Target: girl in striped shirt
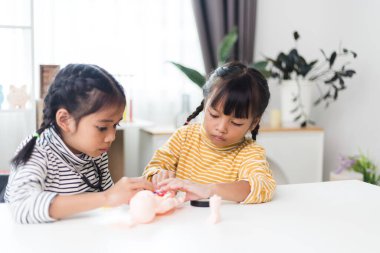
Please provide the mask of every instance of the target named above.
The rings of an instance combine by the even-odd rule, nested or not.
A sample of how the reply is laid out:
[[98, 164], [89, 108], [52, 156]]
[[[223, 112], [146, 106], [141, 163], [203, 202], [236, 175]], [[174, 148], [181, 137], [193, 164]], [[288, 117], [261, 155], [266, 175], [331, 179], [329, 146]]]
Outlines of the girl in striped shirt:
[[109, 172], [107, 151], [115, 138], [116, 126], [122, 118], [126, 100], [122, 86], [105, 70], [95, 65], [75, 64], [70, 64], [60, 71], [50, 87], [44, 100], [43, 121], [40, 127], [35, 134], [24, 141], [12, 161], [12, 168], [5, 195], [5, 201], [9, 202], [16, 221], [23, 223], [39, 223], [57, 220], [85, 211], [103, 206], [115, 206], [128, 203], [132, 196], [138, 191], [144, 189], [153, 189], [153, 185], [142, 178], [123, 178], [114, 185]]
[[[170, 190], [180, 190], [186, 192], [187, 200], [193, 200], [207, 198], [216, 194], [227, 200], [245, 203], [261, 203], [271, 200], [276, 185], [266, 159], [264, 149], [256, 143], [256, 136], [258, 132], [261, 117], [268, 104], [270, 95], [267, 80], [256, 70], [237, 62], [226, 64], [218, 68], [213, 72], [203, 88], [204, 98], [194, 113], [189, 116], [185, 125], [176, 131], [164, 146], [157, 150], [152, 159], [145, 169], [144, 176], [153, 182], [155, 188], [163, 191]], [[202, 111], [204, 112], [204, 119], [202, 124], [187, 124]], [[252, 139], [245, 136], [250, 132]]]

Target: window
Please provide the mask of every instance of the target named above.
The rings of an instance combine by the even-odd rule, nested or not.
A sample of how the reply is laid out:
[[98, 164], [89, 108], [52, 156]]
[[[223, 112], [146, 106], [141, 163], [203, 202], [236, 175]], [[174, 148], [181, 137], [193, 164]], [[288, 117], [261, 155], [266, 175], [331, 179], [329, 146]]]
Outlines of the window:
[[33, 99], [33, 74], [32, 76], [33, 67], [32, 36], [33, 36], [31, 1], [29, 0], [0, 0], [0, 56], [0, 84], [2, 88], [4, 99], [1, 105], [2, 112], [11, 108], [7, 98], [10, 92], [10, 87], [11, 85], [19, 88], [25, 85], [25, 91], [29, 96], [29, 102], [26, 106], [30, 108], [34, 106], [34, 103], [30, 103]]
[[185, 77], [167, 61], [176, 61], [201, 70], [203, 65], [192, 8], [190, 0], [181, 1], [175, 0], [68, 0], [41, 0], [35, 1], [36, 53], [36, 64], [55, 64], [63, 66], [72, 62], [97, 64], [112, 73], [124, 86], [128, 97], [133, 99], [134, 115], [139, 118], [150, 120], [160, 124], [174, 124], [174, 118], [180, 108], [181, 100], [181, 95], [184, 91], [192, 95], [195, 106], [201, 101], [201, 91], [194, 85], [190, 85]]
[[[33, 26], [32, 17], [33, 17], [31, 0], [0, 0], [0, 83], [4, 100], [1, 104], [0, 115], [0, 170], [5, 170], [9, 169], [9, 163], [15, 152], [17, 147], [24, 138], [35, 130], [34, 90], [33, 79]], [[29, 97], [24, 109], [13, 109], [7, 99], [11, 91], [11, 86], [15, 86], [20, 90], [22, 86], [26, 86], [24, 92]], [[12, 93], [13, 98], [20, 97]]]

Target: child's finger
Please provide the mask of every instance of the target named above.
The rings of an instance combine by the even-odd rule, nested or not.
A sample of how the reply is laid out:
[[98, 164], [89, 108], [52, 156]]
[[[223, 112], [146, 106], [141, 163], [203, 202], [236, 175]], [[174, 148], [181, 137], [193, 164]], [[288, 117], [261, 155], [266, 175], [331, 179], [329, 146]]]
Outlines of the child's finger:
[[170, 182], [168, 179], [167, 184], [164, 185], [159, 188], [162, 190], [179, 190], [183, 189], [184, 185], [184, 182], [181, 180], [172, 180], [174, 179], [170, 180]]
[[157, 187], [161, 187], [169, 183], [174, 180], [177, 180], [174, 178], [168, 178], [166, 179], [165, 179], [157, 183]]
[[159, 182], [166, 178], [167, 171], [165, 170], [161, 170], [160, 174], [159, 172], [158, 175], [158, 180], [157, 181]]
[[158, 174], [157, 174], [153, 176], [152, 179], [152, 183], [156, 188], [157, 186], [157, 182], [158, 184], [157, 180]]
[[154, 188], [152, 183], [142, 178], [138, 180], [132, 180], [127, 182], [128, 188], [132, 190], [140, 189], [140, 188], [154, 191]]

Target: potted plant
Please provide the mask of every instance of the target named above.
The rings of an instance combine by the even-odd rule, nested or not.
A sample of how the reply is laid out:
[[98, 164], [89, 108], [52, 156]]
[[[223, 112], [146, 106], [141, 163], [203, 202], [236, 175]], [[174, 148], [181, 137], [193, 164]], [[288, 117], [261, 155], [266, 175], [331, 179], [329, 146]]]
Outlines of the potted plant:
[[367, 156], [360, 152], [360, 155], [349, 156], [345, 156], [341, 155], [338, 169], [331, 173], [330, 177], [332, 176], [337, 178], [341, 175], [343, 176], [339, 177], [343, 179], [347, 177], [346, 179], [354, 179], [350, 176], [357, 174], [361, 175], [361, 179], [365, 182], [376, 185], [380, 185], [380, 176], [378, 173], [377, 167]]
[[[312, 104], [317, 105], [324, 103], [327, 108], [331, 102], [336, 101], [340, 92], [346, 88], [346, 79], [351, 78], [356, 74], [355, 70], [348, 68], [350, 62], [348, 58], [353, 59], [357, 57], [356, 53], [345, 48], [341, 48], [335, 51], [330, 54], [326, 54], [324, 50], [320, 50], [323, 57], [322, 61], [317, 60], [307, 61], [300, 55], [296, 46], [287, 53], [280, 52], [276, 58], [265, 57], [263, 61], [256, 62], [253, 66], [260, 70], [267, 78], [271, 78], [277, 80], [282, 86], [281, 102], [282, 106], [282, 121], [286, 123], [295, 122], [304, 128], [309, 124], [315, 124], [310, 118], [310, 109]], [[318, 97], [313, 103], [311, 100], [311, 87], [316, 87], [318, 91]], [[293, 36], [296, 45], [300, 37], [297, 31], [294, 31]]]
[[[218, 47], [217, 53], [218, 59], [218, 65], [222, 65], [222, 64], [226, 63], [230, 56], [232, 50], [236, 42], [238, 37], [237, 32], [237, 28], [235, 27], [225, 36], [221, 42]], [[178, 63], [171, 61], [170, 62], [170, 63], [177, 67], [180, 71], [186, 75], [190, 80], [201, 88], [202, 88], [206, 81], [206, 75], [202, 74], [198, 71], [194, 69], [190, 68]]]
[[[219, 45], [217, 52], [218, 52], [218, 65], [222, 65], [227, 61], [230, 56], [232, 50], [237, 40], [237, 29], [233, 27], [232, 31], [225, 36]], [[194, 83], [201, 88], [202, 88], [206, 81], [206, 75], [202, 74], [198, 71], [194, 69], [185, 66], [181, 64], [176, 62], [171, 61], [169, 62], [176, 67], [190, 79]], [[175, 126], [178, 127], [182, 126], [186, 120], [187, 117], [191, 114], [190, 107], [189, 102], [190, 104], [190, 98], [188, 94], [182, 94], [182, 104], [181, 111], [176, 115], [175, 120]]]

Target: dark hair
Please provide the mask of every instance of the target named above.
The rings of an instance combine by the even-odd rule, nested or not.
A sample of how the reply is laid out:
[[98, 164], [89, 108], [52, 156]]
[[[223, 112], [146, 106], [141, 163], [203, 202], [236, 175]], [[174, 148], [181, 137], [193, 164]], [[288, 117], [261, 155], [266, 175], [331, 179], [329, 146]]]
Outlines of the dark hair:
[[124, 90], [120, 84], [105, 70], [95, 65], [81, 64], [70, 64], [59, 71], [51, 85], [44, 100], [43, 121], [40, 127], [37, 131], [37, 135], [34, 135], [30, 141], [18, 152], [11, 162], [15, 167], [28, 161], [30, 157], [36, 142], [37, 136], [41, 134], [47, 127], [54, 126], [58, 131], [59, 129], [56, 123], [56, 113], [60, 108], [64, 108], [72, 115], [77, 125], [81, 118], [97, 111], [104, 107], [111, 105], [125, 105], [126, 101]]
[[[191, 115], [187, 119], [185, 126], [202, 111], [207, 100], [212, 96], [211, 106], [215, 108], [222, 100], [224, 103], [223, 113], [226, 115], [232, 115], [237, 118], [248, 118], [251, 114], [254, 120], [261, 118], [269, 102], [270, 94], [268, 84], [264, 76], [257, 70], [253, 68], [250, 68], [243, 64], [238, 62], [230, 62], [216, 69], [210, 76], [208, 80], [203, 87], [203, 92], [204, 98], [201, 103]], [[252, 135], [252, 139], [256, 140], [259, 128], [259, 124], [258, 122], [255, 128], [251, 133]]]

